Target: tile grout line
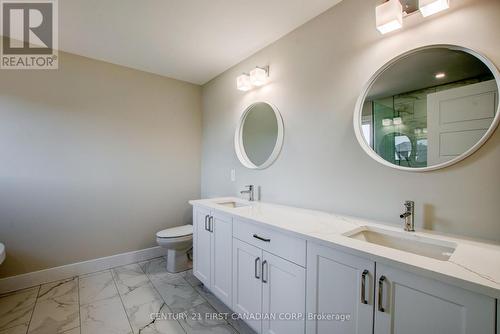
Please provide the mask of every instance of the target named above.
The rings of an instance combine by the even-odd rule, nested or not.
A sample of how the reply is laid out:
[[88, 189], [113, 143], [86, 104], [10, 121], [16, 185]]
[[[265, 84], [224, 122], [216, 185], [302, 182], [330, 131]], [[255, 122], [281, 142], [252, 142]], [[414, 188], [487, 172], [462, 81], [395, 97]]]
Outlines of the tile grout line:
[[31, 311], [30, 319], [29, 319], [26, 331], [26, 334], [30, 332], [29, 331], [31, 323], [34, 313], [35, 307], [38, 302], [38, 296], [41, 289], [41, 285], [38, 285], [37, 295]]
[[[220, 314], [221, 313], [217, 308], [216, 306], [211, 303], [209, 299], [204, 296], [204, 294], [199, 293], [196, 288], [197, 285], [198, 287], [198, 284], [192, 284], [189, 280], [185, 279], [190, 286], [205, 300], [216, 312]], [[230, 321], [226, 320], [225, 319], [226, 324], [232, 328], [234, 330], [236, 334], [239, 334], [239, 332], [236, 328]], [[195, 278], [194, 273], [192, 273], [192, 274]], [[232, 313], [233, 311], [229, 309]], [[208, 293], [211, 293], [209, 290]], [[218, 298], [214, 296], [216, 295], [213, 296], [216, 298]]]
[[[123, 310], [124, 311], [132, 333], [133, 334], [135, 333], [131, 323], [125, 306], [121, 295], [116, 282], [115, 277], [113, 270], [114, 269], [110, 269], [111, 274], [113, 282], [117, 292], [117, 294], [120, 299]], [[115, 268], [117, 268], [116, 266]]]
[[[141, 269], [146, 276], [146, 277], [153, 288], [170, 311], [172, 311], [161, 294], [158, 290], [156, 286], [150, 278], [150, 275], [144, 271], [144, 269], [138, 264]], [[183, 331], [187, 334], [187, 330], [182, 325], [178, 319], [174, 319], [178, 324]], [[150, 262], [151, 260], [147, 261]]]
[[82, 320], [81, 313], [80, 296], [80, 276], [77, 277], [78, 281], [77, 285], [78, 291], [78, 304], [79, 322], [79, 333], [81, 334], [82, 330]]

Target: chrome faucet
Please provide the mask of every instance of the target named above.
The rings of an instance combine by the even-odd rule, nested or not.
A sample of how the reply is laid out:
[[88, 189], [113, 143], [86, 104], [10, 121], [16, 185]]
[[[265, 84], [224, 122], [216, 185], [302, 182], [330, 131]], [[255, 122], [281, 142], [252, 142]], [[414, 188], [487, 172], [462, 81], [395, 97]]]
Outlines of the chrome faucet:
[[415, 231], [414, 226], [414, 202], [412, 201], [405, 201], [404, 205], [405, 207], [405, 212], [399, 216], [402, 219], [404, 219], [404, 230], [409, 232], [413, 232]]
[[247, 190], [240, 191], [241, 194], [248, 194], [249, 196], [249, 201], [254, 201], [254, 185], [248, 185], [246, 186]]

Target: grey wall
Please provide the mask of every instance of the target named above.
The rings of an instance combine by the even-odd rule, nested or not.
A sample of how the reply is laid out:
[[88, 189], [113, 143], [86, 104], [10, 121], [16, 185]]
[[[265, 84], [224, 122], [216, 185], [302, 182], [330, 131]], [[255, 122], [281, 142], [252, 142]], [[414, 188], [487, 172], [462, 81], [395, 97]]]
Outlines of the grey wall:
[[[451, 10], [425, 20], [418, 14], [406, 18], [404, 30], [383, 36], [376, 31], [374, 11], [380, 0], [345, 0], [339, 4], [213, 80], [203, 87], [202, 197], [234, 195], [248, 183], [262, 186], [262, 200], [370, 218], [398, 224], [403, 201], [409, 199], [416, 200], [417, 226], [449, 233], [500, 241], [500, 222], [498, 210], [500, 197], [500, 131], [496, 131], [490, 140], [475, 154], [457, 165], [438, 171], [418, 174], [398, 171], [378, 164], [364, 153], [354, 136], [352, 116], [356, 100], [364, 84], [379, 67], [398, 54], [423, 45], [445, 43], [462, 45], [483, 53], [500, 66], [500, 0], [453, 0]], [[260, 100], [269, 101], [277, 106], [283, 115], [285, 127], [285, 140], [283, 149], [276, 163], [266, 170], [247, 170], [239, 163], [233, 149], [233, 134], [242, 110], [251, 103]], [[254, 67], [270, 65], [271, 83], [262, 88], [246, 92], [236, 91], [235, 82], [236, 76]], [[230, 168], [236, 168], [237, 182], [230, 182]]]
[[159, 229], [191, 222], [188, 200], [199, 197], [200, 187], [201, 125], [201, 88], [194, 85], [77, 56], [61, 53], [59, 71], [0, 71], [0, 241], [6, 244], [8, 258], [0, 268], [0, 278], [31, 271], [155, 246], [155, 234]]

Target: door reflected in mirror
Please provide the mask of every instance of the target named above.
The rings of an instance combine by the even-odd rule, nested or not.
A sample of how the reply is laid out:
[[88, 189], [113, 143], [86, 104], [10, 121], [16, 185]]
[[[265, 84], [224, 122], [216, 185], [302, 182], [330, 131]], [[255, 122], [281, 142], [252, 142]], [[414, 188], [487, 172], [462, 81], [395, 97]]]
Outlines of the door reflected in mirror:
[[474, 151], [490, 136], [498, 122], [498, 88], [496, 79], [498, 72], [492, 63], [472, 51], [461, 48], [448, 46], [437, 46], [420, 49], [409, 53], [390, 63], [373, 78], [356, 112], [355, 118], [356, 133], [362, 145], [368, 146], [370, 155], [380, 162], [387, 165], [409, 169], [429, 170], [443, 167], [460, 160]]

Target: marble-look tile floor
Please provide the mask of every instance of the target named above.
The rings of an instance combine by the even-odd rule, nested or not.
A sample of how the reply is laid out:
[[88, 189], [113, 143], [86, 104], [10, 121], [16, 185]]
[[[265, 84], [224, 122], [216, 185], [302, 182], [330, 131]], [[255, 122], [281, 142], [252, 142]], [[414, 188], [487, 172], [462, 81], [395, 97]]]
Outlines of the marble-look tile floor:
[[[205, 316], [193, 318], [192, 314], [204, 314], [230, 313], [229, 309], [205, 288], [193, 275], [191, 270], [175, 274], [167, 273], [164, 257], [55, 282], [49, 283], [0, 296], [0, 334], [146, 334], [211, 333], [215, 334], [236, 333], [253, 333], [243, 322], [229, 318], [228, 321]], [[152, 314], [163, 315], [155, 318]]]

